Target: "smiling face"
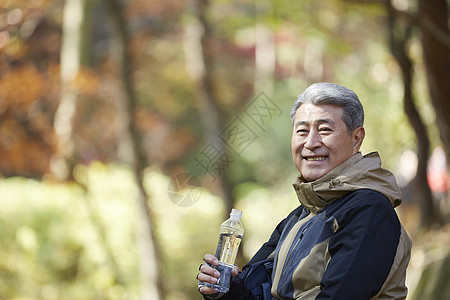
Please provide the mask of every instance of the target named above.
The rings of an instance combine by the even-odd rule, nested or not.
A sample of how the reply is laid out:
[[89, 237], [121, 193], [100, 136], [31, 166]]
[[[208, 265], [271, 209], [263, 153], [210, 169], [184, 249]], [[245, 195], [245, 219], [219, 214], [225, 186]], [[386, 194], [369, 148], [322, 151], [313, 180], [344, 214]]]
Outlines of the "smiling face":
[[305, 180], [310, 181], [317, 180], [358, 152], [365, 134], [363, 127], [358, 127], [351, 133], [348, 132], [345, 124], [342, 118], [343, 111], [341, 107], [334, 105], [316, 105], [309, 103], [305, 103], [300, 106], [295, 115], [293, 131], [291, 143], [294, 163]]

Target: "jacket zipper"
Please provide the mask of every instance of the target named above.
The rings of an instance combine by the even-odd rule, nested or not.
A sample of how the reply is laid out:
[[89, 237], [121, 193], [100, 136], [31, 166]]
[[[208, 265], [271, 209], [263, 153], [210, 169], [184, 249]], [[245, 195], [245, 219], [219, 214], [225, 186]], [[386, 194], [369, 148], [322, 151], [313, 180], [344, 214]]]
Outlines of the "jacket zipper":
[[[309, 220], [307, 224], [305, 224], [305, 226], [301, 232], [299, 236], [296, 240], [294, 244], [290, 247], [290, 252], [289, 250], [288, 256], [285, 262], [283, 269], [283, 271], [285, 270], [290, 261], [292, 253], [293, 253], [301, 239], [303, 238], [304, 234], [311, 224], [313, 220]], [[286, 272], [282, 272], [282, 274], [286, 274]], [[285, 278], [284, 277], [283, 275], [283, 281]]]

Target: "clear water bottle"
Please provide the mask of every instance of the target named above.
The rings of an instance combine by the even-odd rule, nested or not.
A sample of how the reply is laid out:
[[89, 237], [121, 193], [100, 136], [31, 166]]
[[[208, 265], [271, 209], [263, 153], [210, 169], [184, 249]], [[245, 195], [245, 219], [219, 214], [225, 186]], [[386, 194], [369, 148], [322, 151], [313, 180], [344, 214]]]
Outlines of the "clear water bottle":
[[243, 226], [241, 222], [242, 212], [236, 209], [232, 209], [229, 219], [222, 223], [220, 227], [220, 233], [215, 255], [219, 262], [219, 266], [215, 267], [220, 273], [220, 276], [216, 284], [204, 282], [200, 283], [203, 285], [217, 290], [220, 292], [225, 293], [229, 291], [231, 279], [231, 272], [233, 269], [239, 246], [241, 242], [244, 231]]

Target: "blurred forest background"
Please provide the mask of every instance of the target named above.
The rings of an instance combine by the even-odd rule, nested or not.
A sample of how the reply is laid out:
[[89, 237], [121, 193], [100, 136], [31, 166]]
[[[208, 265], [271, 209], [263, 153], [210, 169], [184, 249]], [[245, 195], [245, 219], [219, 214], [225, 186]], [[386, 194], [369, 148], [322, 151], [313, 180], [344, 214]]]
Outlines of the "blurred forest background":
[[226, 219], [232, 207], [243, 210], [243, 223], [246, 231], [238, 262], [241, 267], [268, 237], [277, 223], [299, 204], [291, 185], [298, 172], [291, 162], [289, 111], [294, 100], [311, 82], [326, 81], [348, 86], [358, 94], [366, 110], [366, 138], [361, 152], [379, 151], [385, 167], [394, 172], [403, 190], [404, 202], [397, 210], [414, 244], [407, 280], [410, 291], [408, 299], [449, 299], [450, 242], [448, 176], [450, 157], [450, 69], [449, 0], [325, 0], [321, 1], [245, 0], [0, 0], [0, 299], [199, 299], [195, 277], [204, 254], [214, 252], [220, 223]]

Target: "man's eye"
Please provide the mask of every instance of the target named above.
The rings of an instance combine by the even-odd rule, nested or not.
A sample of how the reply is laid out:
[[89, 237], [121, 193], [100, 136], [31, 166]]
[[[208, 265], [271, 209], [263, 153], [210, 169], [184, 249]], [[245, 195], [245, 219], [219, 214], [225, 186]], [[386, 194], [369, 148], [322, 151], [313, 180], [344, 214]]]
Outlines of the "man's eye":
[[322, 127], [324, 128], [320, 128], [319, 131], [323, 132], [327, 132], [332, 131], [331, 129], [327, 127]]
[[306, 129], [297, 129], [296, 133], [297, 132], [299, 134], [309, 133], [308, 132], [308, 130]]

